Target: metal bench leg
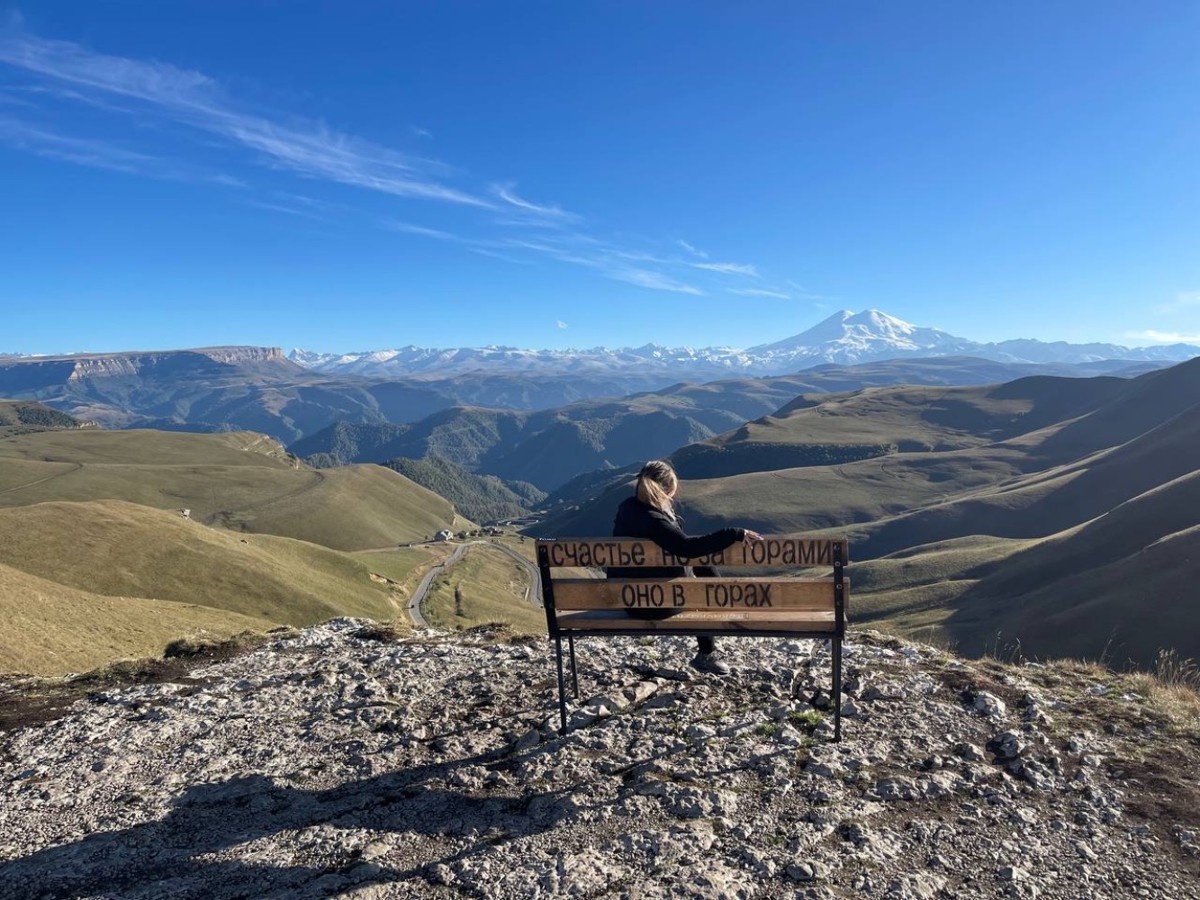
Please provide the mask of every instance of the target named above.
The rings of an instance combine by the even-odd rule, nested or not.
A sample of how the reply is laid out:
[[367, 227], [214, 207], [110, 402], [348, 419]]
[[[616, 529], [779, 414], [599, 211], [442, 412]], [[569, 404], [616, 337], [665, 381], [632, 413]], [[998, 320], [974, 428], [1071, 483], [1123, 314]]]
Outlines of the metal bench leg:
[[834, 637], [833, 642], [833, 692], [835, 708], [835, 742], [840, 742], [841, 738], [842, 698], [842, 641], [841, 637]]
[[560, 634], [555, 636], [556, 646], [556, 654], [557, 674], [559, 693], [560, 723], [560, 736], [565, 736], [567, 729], [567, 719], [565, 695], [565, 687], [563, 663], [562, 642]]
[[574, 700], [579, 701], [579, 692], [574, 639], [574, 635], [568, 635], [568, 641], [570, 660], [570, 666], [573, 684]]

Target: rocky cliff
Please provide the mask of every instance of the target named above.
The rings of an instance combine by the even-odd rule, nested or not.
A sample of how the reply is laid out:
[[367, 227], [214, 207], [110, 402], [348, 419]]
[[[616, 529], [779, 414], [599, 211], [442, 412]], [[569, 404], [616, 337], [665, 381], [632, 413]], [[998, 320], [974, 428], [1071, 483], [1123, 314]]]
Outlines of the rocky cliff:
[[123, 684], [101, 678], [56, 684], [15, 681], [0, 691], [0, 897], [603, 897], [1188, 898], [1198, 896], [1200, 808], [1196, 727], [1170, 715], [1147, 678], [1136, 682], [1095, 667], [964, 662], [939, 651], [868, 634], [853, 635], [848, 648], [844, 741], [832, 744], [828, 716], [829, 656], [824, 644], [797, 640], [726, 640], [733, 673], [725, 678], [691, 673], [686, 639], [580, 641], [580, 690], [568, 737], [557, 736], [552, 663], [545, 642], [427, 632], [401, 638], [363, 622], [337, 620], [312, 629], [274, 635], [254, 649], [219, 661], [151, 666], [151, 677]]

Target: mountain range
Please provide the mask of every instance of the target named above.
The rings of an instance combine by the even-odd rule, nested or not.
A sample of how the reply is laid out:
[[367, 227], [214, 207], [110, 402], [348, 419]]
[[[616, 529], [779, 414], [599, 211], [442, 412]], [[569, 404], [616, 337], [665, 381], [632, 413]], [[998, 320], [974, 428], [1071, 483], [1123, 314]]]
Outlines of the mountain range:
[[397, 349], [336, 354], [294, 349], [287, 358], [317, 372], [368, 376], [458, 374], [475, 372], [592, 373], [603, 371], [671, 372], [680, 378], [783, 374], [821, 364], [853, 365], [868, 362], [909, 357], [971, 356], [1006, 363], [1088, 363], [1111, 359], [1177, 361], [1200, 355], [1200, 347], [1183, 344], [1138, 348], [1102, 343], [1075, 344], [1024, 339], [982, 343], [955, 336], [935, 328], [917, 326], [871, 308], [863, 312], [839, 311], [806, 331], [783, 340], [744, 349], [722, 347], [674, 348], [651, 344], [636, 348], [609, 349], [535, 350], [498, 346], [475, 348], [432, 349], [409, 346]]
[[[700, 533], [733, 523], [766, 533], [827, 532], [849, 535], [852, 548], [856, 620], [885, 620], [889, 627], [947, 642], [972, 655], [1017, 646], [1027, 655], [1126, 658], [1148, 667], [1163, 648], [1200, 658], [1200, 634], [1193, 588], [1200, 556], [1200, 476], [1195, 449], [1200, 438], [1200, 358], [1130, 379], [1030, 377], [998, 385], [967, 387], [895, 386], [797, 398], [774, 413], [670, 454], [684, 482], [680, 492], [689, 532]], [[567, 502], [536, 526], [541, 535], [607, 534], [617, 505], [631, 491], [629, 472], [614, 472], [610, 481], [583, 485], [574, 503]]]
[[[412, 423], [455, 406], [527, 411], [549, 410], [584, 401], [672, 389], [682, 382], [741, 381], [804, 371], [794, 394], [888, 383], [974, 384], [1004, 381], [1030, 374], [1085, 376], [1104, 374], [1134, 375], [1200, 353], [1200, 347], [1179, 346], [1133, 349], [1110, 345], [1075, 345], [1029, 341], [977, 344], [930, 328], [918, 328], [875, 310], [858, 314], [838, 313], [801, 335], [750, 350], [645, 347], [633, 350], [541, 351], [500, 348], [384, 351], [336, 357], [265, 347], [229, 347], [52, 356], [0, 356], [0, 397], [40, 401], [75, 417], [107, 427], [200, 431], [254, 430], [290, 444], [340, 422], [361, 425]], [[741, 411], [742, 419], [772, 411], [774, 405]], [[737, 423], [705, 424], [712, 434]]]

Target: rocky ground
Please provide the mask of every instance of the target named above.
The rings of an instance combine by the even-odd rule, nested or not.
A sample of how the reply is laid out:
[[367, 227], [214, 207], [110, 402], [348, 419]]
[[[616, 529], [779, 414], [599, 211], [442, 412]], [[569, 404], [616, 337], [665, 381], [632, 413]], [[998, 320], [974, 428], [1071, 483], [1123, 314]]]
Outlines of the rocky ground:
[[0, 693], [0, 898], [611, 897], [1200, 898], [1200, 757], [1195, 732], [1173, 725], [1150, 699], [1123, 691], [1121, 680], [1092, 667], [971, 662], [876, 635], [856, 634], [848, 647], [844, 740], [835, 745], [828, 713], [829, 653], [822, 643], [782, 639], [725, 640], [734, 673], [725, 677], [691, 673], [686, 638], [584, 640], [579, 644], [581, 703], [573, 705], [572, 732], [558, 738], [552, 659], [545, 640], [511, 640], [493, 633], [396, 635], [349, 619], [283, 635], [227, 659], [158, 670], [152, 679], [123, 685], [97, 680], [55, 690], [25, 680]]

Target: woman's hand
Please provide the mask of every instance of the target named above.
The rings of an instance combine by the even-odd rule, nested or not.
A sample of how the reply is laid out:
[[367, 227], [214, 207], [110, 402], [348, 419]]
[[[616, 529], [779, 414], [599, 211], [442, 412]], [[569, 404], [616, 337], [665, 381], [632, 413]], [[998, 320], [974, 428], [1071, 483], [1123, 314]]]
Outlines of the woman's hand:
[[762, 535], [750, 529], [743, 529], [744, 533], [743, 539], [743, 543], [747, 544], [760, 542], [764, 539]]

